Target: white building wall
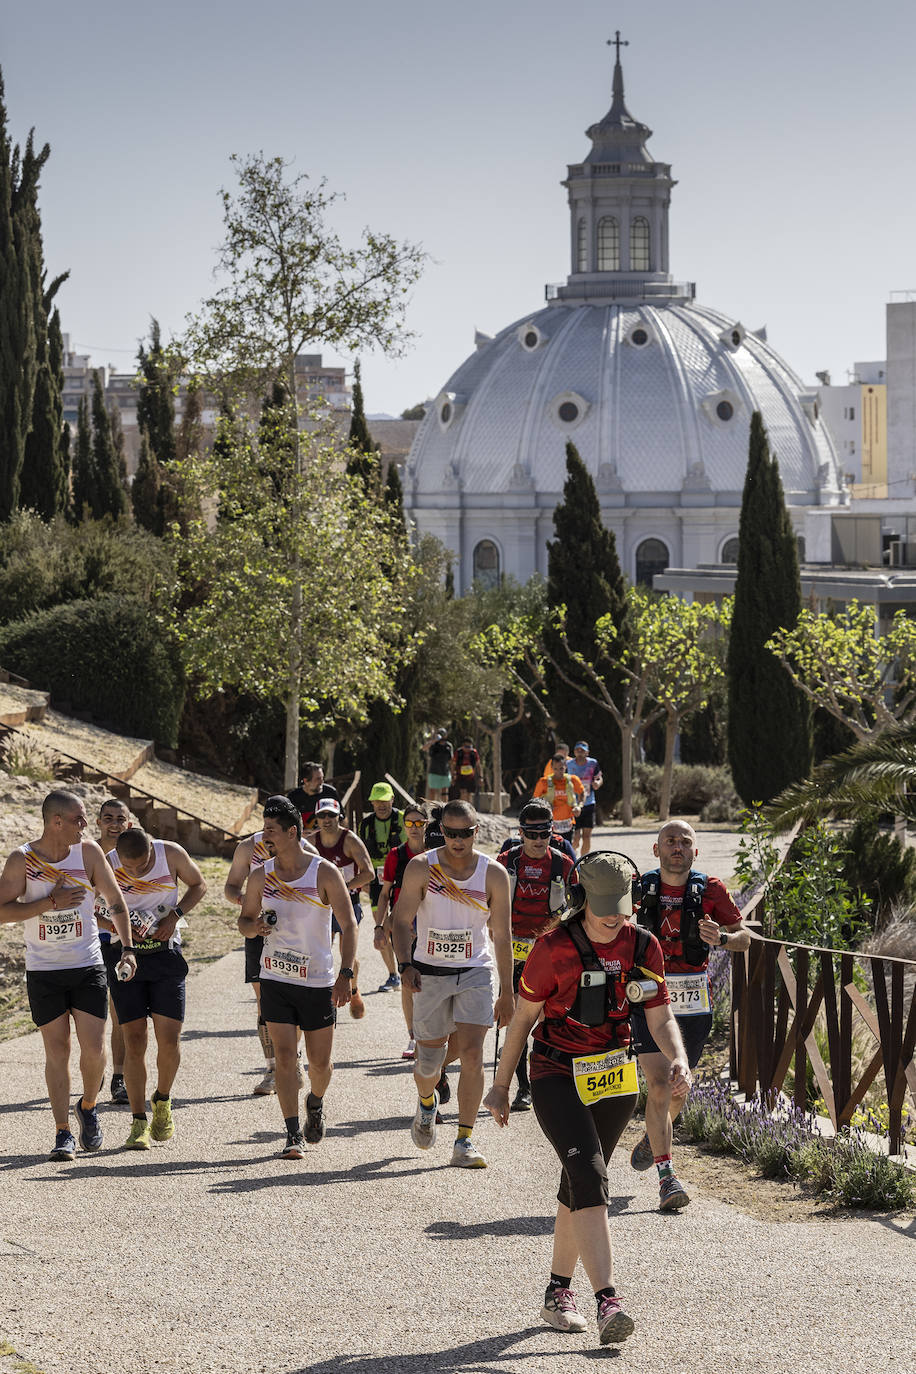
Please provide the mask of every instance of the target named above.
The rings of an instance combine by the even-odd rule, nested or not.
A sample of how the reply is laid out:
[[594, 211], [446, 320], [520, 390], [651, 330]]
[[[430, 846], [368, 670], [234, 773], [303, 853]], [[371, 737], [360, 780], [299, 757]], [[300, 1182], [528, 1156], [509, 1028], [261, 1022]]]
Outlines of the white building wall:
[[891, 301], [886, 308], [887, 340], [887, 408], [888, 490], [896, 498], [911, 497], [916, 489], [916, 354], [916, 301]]

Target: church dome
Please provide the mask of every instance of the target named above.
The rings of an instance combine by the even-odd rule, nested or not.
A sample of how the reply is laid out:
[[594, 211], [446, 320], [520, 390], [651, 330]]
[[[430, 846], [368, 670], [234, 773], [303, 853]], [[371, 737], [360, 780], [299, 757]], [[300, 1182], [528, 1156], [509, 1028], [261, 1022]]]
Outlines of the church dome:
[[572, 272], [563, 286], [547, 288], [547, 305], [490, 336], [477, 335], [475, 351], [453, 374], [427, 410], [408, 457], [404, 500], [419, 527], [439, 535], [457, 554], [460, 588], [495, 568], [523, 579], [546, 568], [546, 545], [565, 477], [565, 444], [571, 439], [596, 482], [605, 523], [616, 532], [622, 566], [631, 578], [639, 574], [639, 550], [652, 543], [656, 564], [688, 567], [733, 556], [746, 467], [751, 413], [761, 411], [791, 509], [842, 503], [847, 499], [832, 441], [818, 416], [815, 397], [759, 332], [695, 302], [693, 284], [675, 284], [668, 273], [667, 211], [672, 181], [668, 165], [653, 162], [645, 146], [651, 131], [628, 115], [618, 49], [612, 108], [588, 133], [594, 147], [588, 159], [568, 169]]

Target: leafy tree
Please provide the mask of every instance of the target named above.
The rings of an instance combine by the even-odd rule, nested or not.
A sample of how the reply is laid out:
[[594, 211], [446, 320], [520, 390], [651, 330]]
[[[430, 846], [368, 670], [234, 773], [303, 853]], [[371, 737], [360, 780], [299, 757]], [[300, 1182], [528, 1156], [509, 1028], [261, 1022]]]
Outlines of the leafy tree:
[[766, 643], [781, 626], [790, 629], [797, 623], [801, 605], [796, 539], [785, 504], [777, 462], [771, 457], [762, 418], [756, 410], [751, 417], [749, 456], [740, 516], [737, 576], [728, 655], [729, 707], [729, 759], [736, 790], [746, 803], [769, 800], [791, 782], [809, 773], [812, 753], [810, 709]]
[[92, 511], [94, 518], [99, 519], [108, 514], [118, 516], [126, 511], [126, 496], [122, 485], [109, 412], [105, 403], [101, 372], [97, 369], [93, 372], [91, 409], [92, 419], [92, 457], [96, 480], [96, 503]]
[[790, 785], [774, 798], [766, 809], [766, 818], [776, 829], [786, 829], [798, 822], [806, 823], [827, 816], [873, 819], [892, 811], [916, 825], [916, 721], [890, 727], [877, 737], [858, 742], [850, 749], [818, 766], [809, 778]]
[[[48, 320], [47, 313], [52, 297], [43, 293], [44, 331], [38, 331], [39, 363], [34, 392], [31, 430], [27, 438], [19, 498], [21, 506], [36, 509], [47, 521], [66, 509], [69, 493], [69, 469], [68, 436], [65, 444], [63, 413], [63, 346], [58, 309], [54, 309]], [[51, 284], [55, 292], [60, 281]]]
[[98, 477], [93, 452], [88, 400], [85, 395], [80, 397], [78, 405], [76, 448], [72, 476], [72, 494], [71, 517], [76, 521], [93, 517], [101, 505]]
[[421, 420], [425, 417], [426, 407], [421, 403], [402, 411], [400, 418], [406, 420]]
[[[419, 275], [425, 255], [416, 247], [366, 229], [360, 247], [346, 249], [324, 220], [335, 199], [323, 181], [312, 187], [303, 175], [288, 182], [285, 160], [258, 154], [232, 158], [240, 183], [236, 194], [223, 190], [225, 236], [218, 260], [223, 282], [189, 327], [184, 349], [197, 371], [217, 389], [247, 387], [247, 395], [263, 395], [276, 377], [285, 381], [291, 401], [285, 413], [293, 468], [283, 488], [289, 508], [276, 511], [278, 523], [289, 522], [290, 540], [285, 578], [290, 591], [285, 627], [286, 785], [297, 780], [300, 710], [314, 698], [309, 686], [304, 686], [305, 650], [310, 643], [312, 615], [303, 587], [316, 551], [305, 534], [315, 520], [302, 502], [310, 493], [307, 481], [314, 445], [303, 438], [297, 401], [295, 358], [305, 347], [322, 343], [352, 350], [374, 346], [395, 353], [404, 343], [403, 317], [408, 291]], [[383, 665], [369, 665], [356, 675], [350, 697], [359, 708], [370, 681], [377, 672], [380, 683], [388, 681]], [[369, 547], [356, 541], [349, 554], [363, 558], [359, 567], [348, 566], [345, 574], [363, 578], [364, 587], [378, 584], [365, 576], [372, 565]], [[370, 595], [367, 621], [374, 621]], [[366, 532], [382, 514], [374, 512]]]

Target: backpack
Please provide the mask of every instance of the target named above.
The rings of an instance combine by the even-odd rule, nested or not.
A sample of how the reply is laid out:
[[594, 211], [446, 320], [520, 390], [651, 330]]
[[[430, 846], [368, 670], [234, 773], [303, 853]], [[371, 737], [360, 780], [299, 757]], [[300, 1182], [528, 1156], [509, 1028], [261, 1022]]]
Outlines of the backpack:
[[[709, 948], [699, 935], [698, 925], [703, 913], [703, 898], [709, 877], [704, 873], [690, 869], [681, 903], [680, 936], [684, 962], [701, 968], [709, 957]], [[643, 874], [639, 880], [642, 895], [639, 908], [639, 922], [658, 938], [661, 924], [660, 885], [660, 870], [656, 869]]]
[[[549, 844], [548, 851], [551, 861], [549, 885], [548, 910], [551, 915], [563, 909], [567, 901], [564, 873], [564, 856], [560, 850]], [[507, 857], [505, 865], [510, 877], [511, 897], [511, 909], [514, 913], [514, 902], [518, 876], [518, 869], [523, 847], [519, 841], [499, 852]]]
[[457, 777], [471, 777], [476, 771], [480, 759], [476, 749], [460, 747], [455, 755]]
[[[583, 972], [606, 972], [585, 932], [580, 918], [573, 917], [563, 927], [575, 946], [583, 965]], [[637, 924], [633, 965], [631, 969], [621, 973], [621, 981], [627, 982], [635, 968], [639, 968], [645, 958], [652, 932]], [[580, 1010], [581, 985], [568, 1016], [575, 1020], [580, 1020], [576, 1013]], [[606, 1009], [605, 1020], [609, 1018], [611, 1007], [610, 989], [612, 985], [609, 981], [606, 985]], [[616, 998], [613, 1005], [616, 1011]], [[620, 1019], [629, 1020], [629, 1016]]]

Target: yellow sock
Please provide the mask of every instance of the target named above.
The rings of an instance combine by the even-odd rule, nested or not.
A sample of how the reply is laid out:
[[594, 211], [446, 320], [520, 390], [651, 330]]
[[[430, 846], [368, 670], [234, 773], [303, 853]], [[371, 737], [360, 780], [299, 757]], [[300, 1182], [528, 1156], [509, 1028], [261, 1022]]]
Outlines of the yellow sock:
[[457, 1139], [470, 1139], [472, 1134], [472, 1127], [459, 1125]]
[[421, 1105], [427, 1110], [432, 1108], [435, 1104], [435, 1094], [431, 1094], [428, 1098], [424, 1098], [421, 1094], [420, 1099]]

